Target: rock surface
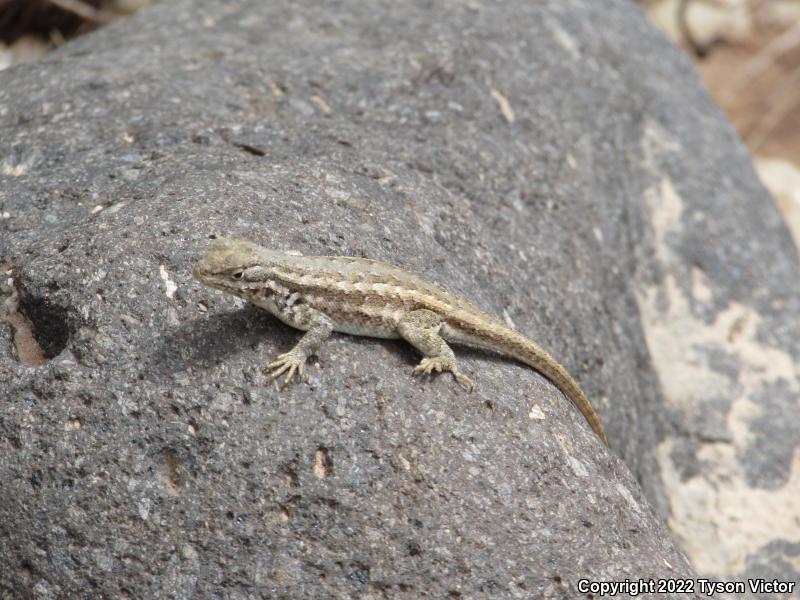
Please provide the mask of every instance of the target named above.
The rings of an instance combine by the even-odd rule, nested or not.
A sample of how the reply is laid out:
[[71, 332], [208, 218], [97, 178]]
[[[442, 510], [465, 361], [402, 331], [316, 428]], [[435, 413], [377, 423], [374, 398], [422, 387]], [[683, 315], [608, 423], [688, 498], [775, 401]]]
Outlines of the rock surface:
[[[798, 548], [778, 517], [763, 539], [748, 530], [735, 540], [690, 537], [730, 515], [691, 504], [693, 490], [745, 503], [761, 500], [787, 511], [798, 498], [789, 428], [797, 428], [797, 377], [786, 357], [797, 357], [800, 271], [788, 236], [733, 133], [703, 92], [692, 69], [628, 1], [378, 3], [368, 12], [355, 0], [319, 8], [292, 2], [228, 2], [173, 0], [68, 45], [37, 64], [0, 72], [0, 268], [11, 271], [18, 294], [17, 347], [25, 319], [47, 362], [22, 365], [9, 327], [0, 328], [0, 593], [14, 597], [130, 596], [135, 597], [576, 597], [579, 578], [605, 581], [694, 576], [644, 495], [672, 525], [705, 573], [793, 573]], [[373, 256], [417, 271], [509, 321], [551, 350], [580, 381], [606, 423], [613, 453], [606, 452], [565, 399], [534, 371], [480, 352], [460, 351], [462, 369], [479, 381], [471, 396], [445, 376], [426, 381], [410, 376], [417, 357], [402, 343], [337, 336], [324, 346], [305, 383], [280, 391], [259, 370], [269, 358], [291, 346], [298, 334], [252, 308], [200, 286], [189, 276], [193, 260], [219, 235], [242, 237], [283, 250]], [[691, 366], [709, 374], [701, 394], [681, 376]], [[739, 562], [718, 562], [720, 546]]]

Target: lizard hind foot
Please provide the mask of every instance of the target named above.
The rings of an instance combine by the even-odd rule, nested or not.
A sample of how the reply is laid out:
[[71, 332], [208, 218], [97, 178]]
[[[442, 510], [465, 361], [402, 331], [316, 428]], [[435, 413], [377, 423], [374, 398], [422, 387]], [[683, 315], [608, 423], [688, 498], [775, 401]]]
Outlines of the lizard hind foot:
[[448, 357], [437, 356], [435, 357], [427, 357], [422, 359], [419, 365], [415, 367], [414, 371], [416, 374], [429, 375], [434, 372], [438, 372], [448, 371], [452, 373], [455, 379], [466, 387], [468, 392], [472, 391], [475, 384], [473, 380], [459, 371], [455, 360]]
[[296, 372], [302, 378], [304, 371], [305, 362], [307, 357], [290, 351], [279, 355], [276, 360], [268, 364], [268, 368], [273, 371], [269, 374], [273, 380], [278, 378], [285, 372], [287, 372], [283, 385], [283, 387], [291, 383]]

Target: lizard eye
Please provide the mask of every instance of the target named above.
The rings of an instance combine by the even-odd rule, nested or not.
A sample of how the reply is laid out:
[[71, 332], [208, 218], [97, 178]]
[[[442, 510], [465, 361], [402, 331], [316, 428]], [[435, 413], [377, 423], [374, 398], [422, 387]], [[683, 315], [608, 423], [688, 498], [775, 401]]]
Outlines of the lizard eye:
[[243, 271], [237, 271], [233, 273], [232, 277], [236, 280], [241, 280], [243, 277]]

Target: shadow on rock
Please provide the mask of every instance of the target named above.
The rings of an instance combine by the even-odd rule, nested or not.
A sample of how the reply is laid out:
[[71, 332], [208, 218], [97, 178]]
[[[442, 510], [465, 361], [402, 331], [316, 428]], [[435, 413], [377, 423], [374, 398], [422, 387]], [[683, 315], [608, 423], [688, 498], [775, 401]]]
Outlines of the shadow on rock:
[[[156, 380], [163, 379], [191, 369], [209, 369], [246, 350], [257, 348], [264, 340], [277, 339], [281, 347], [289, 348], [294, 343], [292, 333], [287, 327], [253, 305], [242, 309], [212, 315], [207, 318], [197, 318], [182, 324], [171, 332], [161, 338], [161, 342], [146, 362], [143, 373], [146, 378]], [[264, 362], [269, 357], [265, 353]]]

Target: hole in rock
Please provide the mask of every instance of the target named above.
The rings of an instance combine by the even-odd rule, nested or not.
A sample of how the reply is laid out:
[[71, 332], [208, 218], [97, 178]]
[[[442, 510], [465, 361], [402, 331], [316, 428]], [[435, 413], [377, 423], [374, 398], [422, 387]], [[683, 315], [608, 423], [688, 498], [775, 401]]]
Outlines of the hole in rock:
[[13, 346], [18, 360], [24, 364], [32, 366], [40, 365], [58, 355], [66, 346], [72, 333], [67, 309], [53, 303], [47, 299], [26, 294], [23, 289], [18, 289], [11, 280], [11, 295], [0, 301], [0, 320], [7, 322], [11, 329]]
[[67, 318], [67, 312], [65, 308], [52, 303], [46, 299], [29, 296], [21, 296], [19, 303], [19, 310], [27, 319], [30, 323], [32, 336], [38, 344], [45, 359], [51, 359], [61, 353], [67, 345], [71, 333]]

